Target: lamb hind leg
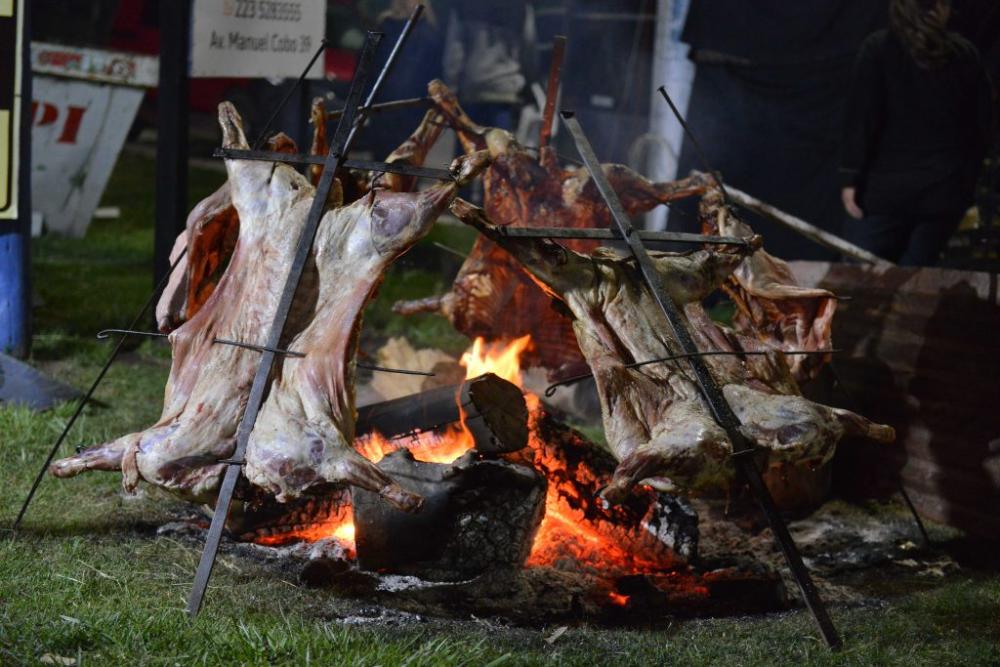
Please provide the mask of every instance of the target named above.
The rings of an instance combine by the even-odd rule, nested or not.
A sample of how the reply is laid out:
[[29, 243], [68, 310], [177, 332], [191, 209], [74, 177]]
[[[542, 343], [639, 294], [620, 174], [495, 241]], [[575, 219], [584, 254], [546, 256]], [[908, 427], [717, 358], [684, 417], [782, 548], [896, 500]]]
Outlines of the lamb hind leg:
[[133, 433], [104, 444], [89, 447], [72, 456], [55, 461], [49, 467], [49, 473], [56, 477], [63, 478], [73, 477], [82, 473], [94, 470], [107, 471], [120, 471], [124, 454], [142, 434], [138, 433]]
[[800, 396], [765, 393], [742, 385], [730, 384], [723, 387], [723, 393], [743, 425], [741, 430], [758, 445], [768, 450], [772, 460], [792, 462], [807, 460], [827, 461], [833, 456], [837, 443], [846, 434], [862, 436], [884, 444], [892, 443], [896, 437], [893, 427], [874, 423], [852, 412], [819, 404]]
[[624, 165], [616, 164], [603, 165], [606, 177], [629, 214], [635, 214], [653, 209], [659, 204], [665, 204], [692, 197], [703, 195], [711, 185], [708, 177], [702, 174], [697, 174], [675, 181], [653, 182]]

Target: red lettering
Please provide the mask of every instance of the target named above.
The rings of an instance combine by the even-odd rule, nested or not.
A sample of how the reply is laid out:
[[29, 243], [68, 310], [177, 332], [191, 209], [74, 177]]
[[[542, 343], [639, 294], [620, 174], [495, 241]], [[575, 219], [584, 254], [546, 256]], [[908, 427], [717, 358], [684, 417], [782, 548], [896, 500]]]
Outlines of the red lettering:
[[72, 64], [78, 69], [82, 61], [82, 55], [66, 52], [42, 51], [39, 56], [39, 62], [44, 65], [49, 65], [67, 68]]
[[56, 143], [76, 143], [76, 139], [83, 115], [87, 107], [71, 106], [68, 109], [67, 117], [64, 123], [62, 132]]
[[58, 117], [58, 109], [53, 105], [45, 102], [41, 103], [41, 116], [36, 119], [36, 114], [39, 104], [37, 101], [32, 101], [32, 117], [35, 125], [40, 126], [49, 125], [54, 123]]

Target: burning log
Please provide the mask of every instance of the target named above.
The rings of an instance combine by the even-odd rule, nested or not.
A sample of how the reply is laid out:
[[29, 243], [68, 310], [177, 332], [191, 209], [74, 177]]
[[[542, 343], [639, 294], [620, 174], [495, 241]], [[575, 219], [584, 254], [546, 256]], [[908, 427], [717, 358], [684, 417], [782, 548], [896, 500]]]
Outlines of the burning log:
[[528, 439], [526, 402], [518, 386], [489, 373], [456, 385], [437, 388], [414, 395], [359, 407], [356, 431], [359, 436], [376, 432], [387, 438], [408, 434], [436, 430], [450, 424], [462, 422], [472, 435], [477, 450], [484, 453], [512, 452], [524, 448]]
[[[267, 517], [270, 525], [255, 524], [266, 543], [277, 544], [296, 539], [316, 540], [337, 535], [345, 539], [344, 548], [353, 554], [355, 533], [364, 566], [419, 573], [426, 577], [455, 578], [454, 570], [469, 573], [518, 565], [583, 574], [609, 586], [617, 577], [641, 574], [658, 575], [684, 569], [697, 554], [698, 530], [696, 513], [682, 500], [645, 488], [618, 506], [601, 504], [598, 492], [612, 481], [616, 461], [609, 453], [564, 424], [530, 392], [522, 396], [516, 386], [488, 374], [469, 382], [473, 389], [488, 381], [496, 390], [489, 392], [495, 408], [514, 405], [514, 409], [503, 409], [504, 419], [523, 420], [527, 403], [527, 447], [499, 455], [477, 451], [477, 441], [455, 423], [417, 432], [413, 425], [392, 420], [414, 417], [423, 428], [442, 419], [413, 406], [429, 402], [440, 407], [434, 412], [449, 420], [456, 416], [455, 388], [426, 393], [374, 405], [389, 433], [411, 434], [389, 441], [375, 431], [354, 443], [360, 452], [407, 488], [428, 496], [421, 514], [406, 516], [358, 490], [353, 495], [359, 505], [352, 517], [322, 506], [323, 514], [315, 525], [301, 526], [303, 516], [294, 504], [291, 519]], [[470, 375], [490, 368], [517, 382], [518, 356], [527, 343], [527, 338], [502, 346], [477, 344], [462, 358]], [[538, 516], [532, 519], [537, 498], [531, 478], [541, 480], [545, 511], [531, 540]], [[452, 563], [437, 548], [447, 541], [448, 552], [463, 551], [467, 565]], [[340, 572], [343, 566], [313, 572], [322, 580], [321, 571]], [[463, 525], [462, 534], [454, 533], [457, 521]], [[361, 547], [363, 533], [368, 544]]]
[[559, 420], [552, 412], [539, 405], [531, 414], [531, 445], [523, 451], [506, 456], [508, 460], [532, 466], [541, 471], [548, 483], [545, 515], [529, 559], [528, 565], [587, 572], [603, 578], [670, 571], [696, 559], [698, 554], [698, 517], [691, 507], [679, 498], [647, 488], [637, 490], [620, 504], [612, 506], [600, 501], [600, 491], [612, 481], [617, 462], [611, 454]]

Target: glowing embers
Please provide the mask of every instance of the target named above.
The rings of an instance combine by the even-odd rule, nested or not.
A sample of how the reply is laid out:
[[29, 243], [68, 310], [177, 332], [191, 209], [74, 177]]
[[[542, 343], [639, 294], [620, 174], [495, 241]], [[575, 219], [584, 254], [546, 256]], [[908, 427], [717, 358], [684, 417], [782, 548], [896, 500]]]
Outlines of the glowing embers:
[[404, 449], [410, 452], [416, 461], [445, 464], [451, 463], [470, 450], [474, 448], [475, 442], [468, 430], [457, 424], [446, 426], [442, 432], [428, 431], [391, 440], [376, 432], [359, 437], [355, 442], [355, 448], [366, 458], [373, 462], [377, 463], [389, 454]]
[[[421, 417], [427, 413], [418, 403], [445, 399], [454, 420], [431, 430], [411, 431], [409, 425], [397, 425], [391, 438], [374, 431], [356, 439], [356, 450], [426, 500], [423, 512], [407, 516], [385, 505], [374, 495], [354, 490], [354, 515], [348, 510], [335, 518], [292, 533], [300, 539], [315, 540], [333, 537], [357, 554], [362, 568], [419, 574], [438, 579], [466, 576], [494, 567], [529, 566], [581, 573], [609, 582], [628, 576], [662, 576], [677, 569], [696, 554], [698, 520], [685, 504], [647, 489], [619, 507], [603, 507], [598, 500], [599, 489], [609, 481], [616, 462], [606, 452], [554, 417], [534, 394], [524, 391], [525, 412], [491, 413], [491, 403], [512, 403], [496, 387], [522, 387], [519, 358], [532, 344], [527, 336], [506, 343], [477, 340], [462, 357], [468, 379], [465, 384], [399, 399]], [[520, 419], [526, 432], [521, 444], [510, 448], [491, 440], [518, 431], [498, 424]], [[612, 588], [606, 599], [608, 604], [622, 605], [627, 595]], [[478, 405], [468, 387], [470, 383], [493, 389], [479, 391]], [[357, 517], [358, 548], [351, 539]], [[483, 373], [500, 376], [486, 383]], [[520, 402], [523, 390], [512, 389]], [[491, 417], [494, 426], [484, 427]]]

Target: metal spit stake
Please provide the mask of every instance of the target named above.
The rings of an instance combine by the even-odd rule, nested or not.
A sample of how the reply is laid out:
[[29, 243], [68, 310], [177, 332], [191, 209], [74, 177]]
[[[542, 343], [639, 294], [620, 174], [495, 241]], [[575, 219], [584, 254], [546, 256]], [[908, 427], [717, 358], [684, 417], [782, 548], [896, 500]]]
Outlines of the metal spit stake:
[[771, 528], [796, 581], [827, 645], [834, 650], [840, 646], [841, 640], [793, 540], [752, 458], [740, 454], [754, 447], [740, 430], [741, 424], [705, 363], [686, 326], [684, 318], [666, 289], [639, 234], [634, 229], [616, 193], [608, 181], [579, 123], [571, 112], [563, 111], [562, 116], [591, 177], [606, 203], [643, 276], [667, 322], [674, 337], [680, 345], [695, 376], [698, 385], [715, 419], [726, 432], [734, 451], [733, 462], [746, 479]]
[[[341, 164], [342, 167], [373, 172], [393, 173], [422, 178], [441, 180], [455, 180], [455, 176], [451, 171], [444, 169], [410, 165], [401, 162], [397, 163], [389, 163], [376, 161], [352, 159], [344, 159]], [[294, 154], [275, 151], [266, 151], [224, 148], [217, 148], [213, 153], [213, 157], [229, 159], [251, 160], [292, 164], [325, 165], [327, 157], [319, 155]]]
[[[409, 18], [362, 107], [358, 109], [377, 47], [382, 37], [380, 33], [368, 33], [360, 55], [356, 71], [346, 100], [344, 113], [339, 120], [304, 228], [299, 238], [295, 254], [268, 334], [266, 348], [277, 348], [286, 321], [318, 227], [324, 213], [335, 173], [342, 166], [349, 152], [358, 128], [363, 122], [380, 88], [423, 9], [419, 4]], [[203, 551], [189, 598], [187, 610], [190, 616], [195, 616], [200, 609], [215, 561], [223, 530], [240, 472], [240, 463], [244, 460], [249, 437], [262, 404], [269, 377], [276, 355], [271, 350], [264, 350], [250, 392], [245, 410], [237, 430], [236, 445], [223, 479]]]
[[[92, 397], [106, 374], [120, 353], [126, 339], [128, 335], [122, 335], [115, 345], [101, 369], [84, 396], [80, 398], [75, 410], [50, 450], [33, 483], [26, 497], [12, 526], [12, 531], [16, 534], [31, 502], [50, 464], [51, 464], [70, 431], [82, 413], [83, 409]], [[165, 286], [171, 274], [185, 256], [187, 248], [185, 247], [154, 289], [151, 295], [132, 321], [128, 328], [133, 330], [145, 318], [146, 314], [160, 292]]]

